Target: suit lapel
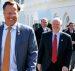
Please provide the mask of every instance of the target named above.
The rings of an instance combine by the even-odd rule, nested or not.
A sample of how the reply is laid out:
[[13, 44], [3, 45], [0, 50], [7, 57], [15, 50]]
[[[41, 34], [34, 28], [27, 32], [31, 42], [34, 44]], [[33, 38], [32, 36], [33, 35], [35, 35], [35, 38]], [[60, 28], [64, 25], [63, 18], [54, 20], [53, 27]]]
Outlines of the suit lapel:
[[16, 36], [15, 49], [15, 54], [17, 66], [17, 67], [19, 71], [19, 59], [20, 59], [18, 55], [19, 51], [19, 47], [21, 42], [21, 27], [18, 23], [16, 31]]
[[0, 28], [0, 71], [1, 71], [1, 51], [2, 41], [2, 37], [4, 25], [1, 25]]
[[1, 47], [2, 41], [2, 37], [4, 25], [3, 24], [0, 28], [0, 49]]
[[16, 39], [15, 48], [16, 48], [15, 51], [18, 47], [20, 42], [19, 40], [21, 39], [21, 30], [19, 26], [20, 25], [17, 25], [16, 34]]
[[60, 35], [58, 47], [58, 57], [61, 52], [63, 44], [63, 39], [64, 41], [62, 34], [61, 32]]
[[49, 41], [48, 40], [49, 46], [48, 50], [49, 52], [49, 56], [53, 57], [52, 56], [52, 32], [50, 32], [49, 35], [48, 39]]
[[44, 32], [43, 28], [41, 26], [40, 30], [41, 29], [40, 31], [42, 32], [40, 33]]
[[46, 65], [45, 69], [46, 68], [48, 68], [51, 63], [52, 51], [52, 32], [48, 32], [46, 36], [42, 38], [46, 38], [42, 41], [44, 41], [46, 54], [47, 55], [46, 59], [47, 57], [47, 63], [45, 63]]

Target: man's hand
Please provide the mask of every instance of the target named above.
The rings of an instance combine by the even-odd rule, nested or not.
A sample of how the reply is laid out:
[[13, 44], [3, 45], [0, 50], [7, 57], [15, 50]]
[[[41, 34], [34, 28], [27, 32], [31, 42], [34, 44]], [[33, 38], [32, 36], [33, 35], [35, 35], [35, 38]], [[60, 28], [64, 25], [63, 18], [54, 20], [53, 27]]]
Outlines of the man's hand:
[[42, 67], [41, 64], [37, 64], [37, 69], [40, 71], [42, 71]]
[[65, 66], [63, 66], [62, 69], [62, 71], [68, 71], [68, 68]]

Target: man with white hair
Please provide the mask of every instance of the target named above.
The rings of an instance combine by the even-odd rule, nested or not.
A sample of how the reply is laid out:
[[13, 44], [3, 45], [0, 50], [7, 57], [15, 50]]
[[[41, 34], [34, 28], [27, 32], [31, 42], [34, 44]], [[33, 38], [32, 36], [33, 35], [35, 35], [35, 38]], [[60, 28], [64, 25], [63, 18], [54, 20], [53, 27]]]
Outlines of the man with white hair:
[[62, 20], [59, 18], [57, 17], [53, 19], [52, 22], [52, 31], [45, 33], [43, 33], [41, 39], [39, 48], [38, 57], [38, 62], [37, 67], [39, 71], [68, 71], [69, 67], [68, 69], [70, 61], [72, 52], [72, 41], [70, 35], [67, 34], [60, 31], [62, 23]]

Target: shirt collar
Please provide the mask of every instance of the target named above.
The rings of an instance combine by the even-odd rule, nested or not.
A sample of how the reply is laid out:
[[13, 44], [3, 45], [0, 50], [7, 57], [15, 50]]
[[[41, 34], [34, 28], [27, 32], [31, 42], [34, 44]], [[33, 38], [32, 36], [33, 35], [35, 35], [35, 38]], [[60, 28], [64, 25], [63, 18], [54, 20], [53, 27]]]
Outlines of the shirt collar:
[[[17, 23], [15, 23], [12, 27], [12, 29], [16, 29]], [[8, 27], [5, 23], [4, 26], [5, 31]]]
[[[60, 35], [60, 31], [56, 33], [56, 35]], [[53, 37], [55, 35], [53, 31]]]

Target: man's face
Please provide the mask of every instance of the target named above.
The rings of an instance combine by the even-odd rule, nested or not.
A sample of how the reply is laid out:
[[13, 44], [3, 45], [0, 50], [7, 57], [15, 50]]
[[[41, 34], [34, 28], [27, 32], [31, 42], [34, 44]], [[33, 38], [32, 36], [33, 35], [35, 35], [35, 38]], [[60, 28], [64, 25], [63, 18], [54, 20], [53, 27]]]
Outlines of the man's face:
[[16, 6], [16, 4], [12, 5], [7, 5], [4, 10], [3, 12], [4, 14], [5, 21], [8, 26], [11, 26], [15, 24], [17, 20], [18, 16], [17, 4]]
[[47, 27], [48, 23], [44, 18], [43, 20], [42, 18], [41, 23], [42, 28]]
[[74, 26], [73, 24], [70, 24], [69, 27], [70, 30], [73, 30]]
[[54, 33], [56, 33], [60, 31], [61, 26], [59, 21], [58, 20], [54, 20], [52, 23], [52, 29]]

